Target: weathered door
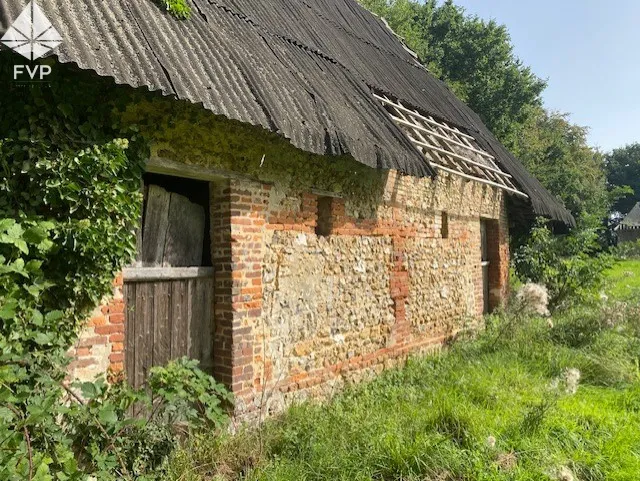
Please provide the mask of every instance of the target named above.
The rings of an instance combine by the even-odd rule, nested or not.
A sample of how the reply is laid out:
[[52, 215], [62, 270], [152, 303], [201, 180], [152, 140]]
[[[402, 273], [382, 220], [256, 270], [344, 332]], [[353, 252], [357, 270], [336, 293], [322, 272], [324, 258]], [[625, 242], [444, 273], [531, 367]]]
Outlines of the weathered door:
[[487, 221], [481, 220], [480, 229], [481, 227], [481, 261], [482, 275], [483, 297], [483, 313], [485, 314], [489, 313], [490, 309], [489, 297], [490, 293], [489, 270], [490, 265], [489, 256], [489, 250], [487, 232]]
[[125, 369], [128, 381], [135, 387], [142, 386], [151, 367], [165, 364], [170, 360], [186, 356], [200, 361], [202, 369], [211, 372], [213, 358], [212, 353], [213, 291], [213, 269], [209, 267], [193, 267], [189, 268], [142, 268], [124, 269], [124, 293], [126, 310], [125, 359]]
[[145, 191], [144, 214], [138, 236], [138, 249], [137, 266], [124, 270], [125, 323], [125, 369], [128, 381], [135, 387], [142, 387], [151, 367], [165, 364], [170, 360], [185, 356], [199, 361], [204, 370], [212, 371], [213, 296], [214, 292], [213, 267], [201, 266], [210, 249], [207, 240], [209, 200], [208, 185], [176, 178], [155, 176], [155, 178], [145, 178]]

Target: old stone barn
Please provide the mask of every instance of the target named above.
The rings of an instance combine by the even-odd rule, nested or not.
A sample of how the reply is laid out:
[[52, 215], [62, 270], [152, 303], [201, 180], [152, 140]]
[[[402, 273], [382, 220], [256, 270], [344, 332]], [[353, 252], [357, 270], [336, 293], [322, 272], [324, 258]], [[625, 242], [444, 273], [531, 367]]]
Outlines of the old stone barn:
[[[295, 398], [328, 396], [342, 386], [404, 360], [408, 355], [433, 349], [501, 303], [508, 289], [509, 229], [538, 214], [571, 225], [573, 218], [490, 133], [478, 117], [418, 62], [415, 56], [383, 22], [351, 0], [191, 0], [195, 12], [189, 20], [177, 20], [145, 0], [40, 0], [40, 6], [64, 40], [54, 54], [56, 68], [133, 92], [121, 118], [139, 127], [152, 141], [144, 182], [144, 214], [138, 236], [138, 260], [115, 280], [115, 295], [97, 308], [75, 350], [74, 376], [87, 379], [107, 370], [123, 371], [131, 383], [141, 386], [150, 367], [184, 355], [194, 357], [235, 393], [237, 413], [249, 415], [262, 407], [275, 412]], [[25, 2], [9, 0], [3, 21], [16, 18]]]

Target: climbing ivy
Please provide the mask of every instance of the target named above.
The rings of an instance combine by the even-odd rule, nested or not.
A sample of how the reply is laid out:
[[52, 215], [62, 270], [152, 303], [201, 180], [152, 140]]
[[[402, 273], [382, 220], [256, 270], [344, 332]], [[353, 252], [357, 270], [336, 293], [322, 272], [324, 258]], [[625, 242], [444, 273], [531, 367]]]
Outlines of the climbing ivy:
[[[135, 231], [140, 218], [142, 199], [140, 190], [144, 161], [149, 155], [148, 141], [136, 131], [135, 125], [121, 125], [114, 114], [130, 101], [131, 92], [90, 74], [56, 65], [56, 75], [49, 84], [34, 84], [25, 89], [8, 82], [0, 88], [0, 284], [0, 480], [82, 479], [91, 472], [101, 479], [146, 479], [159, 470], [173, 444], [169, 417], [165, 415], [140, 423], [127, 417], [132, 402], [151, 403], [146, 393], [132, 391], [125, 386], [111, 388], [101, 383], [87, 383], [81, 387], [87, 404], [76, 402], [76, 391], [65, 386], [68, 348], [73, 345], [88, 313], [111, 291], [114, 276], [135, 254]], [[202, 405], [206, 423], [221, 421], [219, 400], [227, 397], [222, 388], [193, 364], [185, 361], [158, 372], [159, 398], [154, 401], [154, 415], [185, 411], [184, 404]], [[10, 79], [14, 57], [4, 53], [0, 54], [0, 80]], [[158, 401], [167, 408], [157, 411]]]

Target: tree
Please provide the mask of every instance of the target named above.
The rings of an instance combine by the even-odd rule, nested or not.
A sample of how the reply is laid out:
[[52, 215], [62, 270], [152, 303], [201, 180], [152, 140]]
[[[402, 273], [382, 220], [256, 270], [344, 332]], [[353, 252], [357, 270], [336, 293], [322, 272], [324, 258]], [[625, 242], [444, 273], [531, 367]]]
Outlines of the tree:
[[568, 119], [568, 115], [556, 112], [549, 112], [541, 108], [535, 108], [525, 123], [517, 126], [511, 149], [530, 171], [548, 189], [561, 199], [569, 210], [578, 218], [592, 217], [592, 222], [599, 223], [607, 217], [611, 203], [610, 194], [607, 189], [606, 178], [604, 167], [604, 156], [599, 152], [589, 147], [586, 140], [588, 129], [571, 123]]
[[613, 206], [613, 210], [622, 214], [628, 213], [638, 201], [640, 203], [640, 143], [634, 143], [618, 149], [615, 149], [607, 155], [605, 161], [608, 185], [610, 190], [614, 192], [618, 191], [626, 186], [632, 188], [627, 191], [627, 195], [618, 199]]
[[587, 128], [570, 123], [567, 114], [546, 111], [542, 106], [541, 95], [547, 85], [515, 56], [507, 27], [466, 14], [464, 10], [449, 0], [439, 5], [435, 0], [427, 0], [425, 4], [410, 0], [360, 0], [363, 5], [387, 20], [390, 25], [406, 42], [433, 74], [445, 81], [457, 95], [473, 109], [502, 143], [515, 154], [549, 191], [561, 199], [576, 217], [590, 218], [590, 223], [600, 222], [607, 216], [612, 198], [618, 191], [607, 192], [603, 155], [587, 145]]

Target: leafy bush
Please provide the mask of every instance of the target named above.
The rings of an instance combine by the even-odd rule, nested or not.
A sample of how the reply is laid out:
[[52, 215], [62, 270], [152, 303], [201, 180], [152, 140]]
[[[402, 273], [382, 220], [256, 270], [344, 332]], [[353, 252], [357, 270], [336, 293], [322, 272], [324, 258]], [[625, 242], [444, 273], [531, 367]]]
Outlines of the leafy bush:
[[140, 165], [126, 156], [128, 141], [117, 140], [83, 149], [59, 148], [45, 141], [0, 139], [0, 167], [3, 173], [0, 184], [0, 326], [0, 399], [6, 408], [0, 422], [0, 437], [7, 440], [0, 453], [1, 479], [28, 479], [37, 475], [43, 476], [51, 470], [76, 472], [70, 443], [56, 417], [61, 414], [62, 382], [65, 376], [66, 353], [87, 313], [110, 289], [115, 272], [135, 251], [134, 227], [140, 212]]
[[640, 240], [633, 242], [627, 242], [618, 244], [616, 247], [612, 248], [612, 254], [614, 258], [621, 260], [636, 259], [640, 259]]
[[[88, 472], [99, 473], [107, 480], [111, 477], [134, 477], [138, 479], [156, 479], [162, 471], [168, 457], [177, 446], [176, 429], [180, 420], [190, 433], [222, 427], [228, 421], [228, 416], [221, 406], [221, 402], [231, 402], [231, 398], [223, 386], [215, 382], [213, 378], [199, 369], [197, 361], [182, 358], [151, 370], [146, 389], [134, 390], [123, 382], [108, 385], [102, 380], [92, 383], [83, 383], [74, 387], [81, 390], [83, 400], [71, 390], [66, 390], [77, 402], [71, 404], [64, 414], [64, 422], [76, 456]], [[133, 409], [139, 413], [137, 417], [132, 417]]]
[[598, 292], [604, 281], [604, 272], [611, 264], [610, 256], [601, 252], [596, 229], [577, 229], [567, 235], [554, 236], [544, 220], [539, 219], [532, 230], [528, 241], [514, 253], [514, 265], [519, 276], [527, 281], [545, 285], [549, 292], [549, 305], [552, 310], [585, 300]]

